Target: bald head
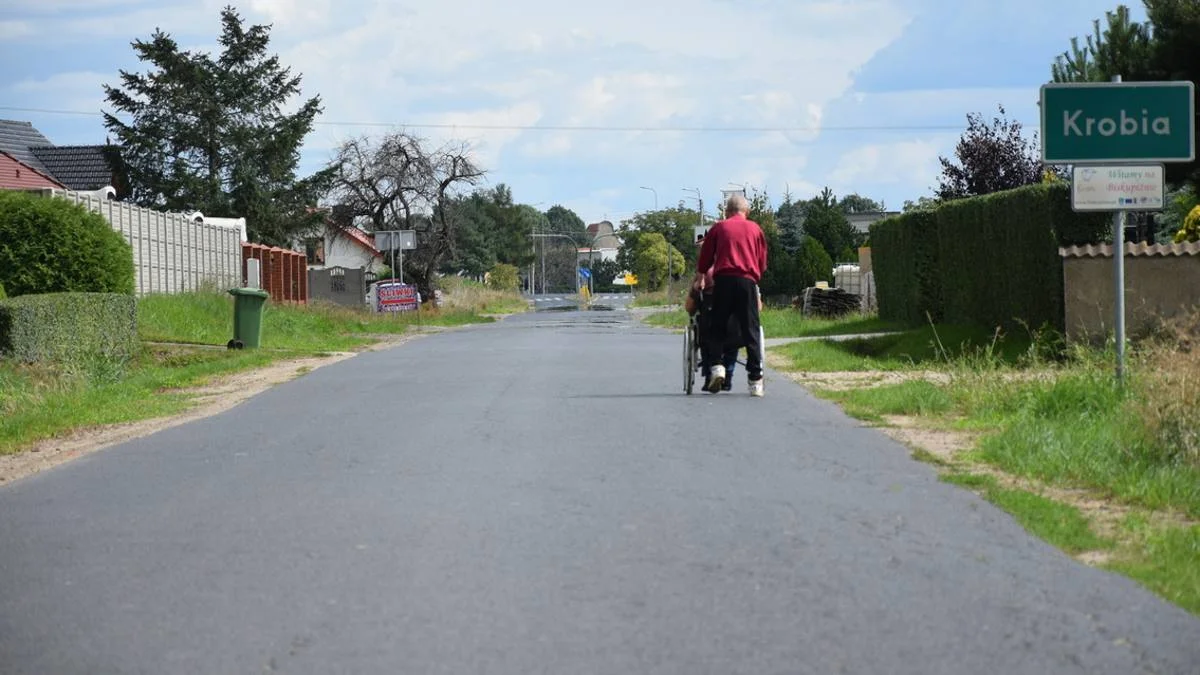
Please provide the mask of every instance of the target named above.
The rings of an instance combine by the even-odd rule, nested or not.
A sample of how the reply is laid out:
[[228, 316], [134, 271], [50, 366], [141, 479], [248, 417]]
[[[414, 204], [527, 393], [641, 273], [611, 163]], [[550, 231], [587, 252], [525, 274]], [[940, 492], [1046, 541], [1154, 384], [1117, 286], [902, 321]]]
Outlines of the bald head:
[[734, 194], [729, 197], [725, 206], [725, 212], [726, 216], [731, 216], [738, 213], [745, 215], [749, 214], [750, 206], [748, 200], [743, 196], [739, 194]]

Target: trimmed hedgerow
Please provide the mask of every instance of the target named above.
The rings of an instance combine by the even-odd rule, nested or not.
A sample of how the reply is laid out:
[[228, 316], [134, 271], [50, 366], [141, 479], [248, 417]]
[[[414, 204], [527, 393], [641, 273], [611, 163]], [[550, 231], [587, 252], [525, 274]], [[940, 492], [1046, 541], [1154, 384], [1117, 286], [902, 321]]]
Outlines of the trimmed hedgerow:
[[942, 319], [942, 301], [940, 269], [938, 263], [938, 224], [934, 211], [923, 210], [909, 212], [879, 221], [870, 227], [872, 246], [872, 259], [880, 319], [917, 324], [926, 322], [930, 317], [936, 322]]
[[1060, 331], [1064, 328], [1062, 270], [1058, 247], [1105, 241], [1109, 219], [1104, 214], [1076, 213], [1071, 209], [1069, 188], [1063, 184], [1037, 184], [986, 195], [943, 202], [934, 209], [906, 213], [871, 225], [872, 252], [880, 317], [891, 321], [926, 322], [926, 312], [936, 322], [1012, 327], [1024, 323], [1036, 328], [1047, 324]]
[[127, 360], [133, 355], [137, 346], [137, 299], [131, 295], [111, 293], [54, 293], [22, 296], [0, 300], [0, 355], [24, 362], [73, 362], [95, 357], [116, 360]]
[[11, 297], [43, 293], [78, 292], [100, 292], [130, 294], [134, 293], [134, 271], [132, 250], [121, 234], [113, 230], [103, 216], [64, 199], [17, 191], [0, 191], [0, 282]]

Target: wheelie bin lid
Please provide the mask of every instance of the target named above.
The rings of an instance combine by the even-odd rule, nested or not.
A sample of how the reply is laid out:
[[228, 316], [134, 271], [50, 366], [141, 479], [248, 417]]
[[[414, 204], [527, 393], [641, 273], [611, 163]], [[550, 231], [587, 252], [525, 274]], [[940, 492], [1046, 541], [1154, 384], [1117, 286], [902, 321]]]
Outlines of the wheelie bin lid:
[[265, 290], [259, 289], [240, 287], [227, 290], [231, 295], [238, 296], [249, 296], [261, 298], [265, 298], [269, 297], [269, 293]]

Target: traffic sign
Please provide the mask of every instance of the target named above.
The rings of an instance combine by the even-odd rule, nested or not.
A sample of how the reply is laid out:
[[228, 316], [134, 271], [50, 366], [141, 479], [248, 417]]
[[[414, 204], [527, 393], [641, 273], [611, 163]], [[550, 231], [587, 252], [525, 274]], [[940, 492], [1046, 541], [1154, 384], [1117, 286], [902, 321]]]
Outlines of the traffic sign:
[[1071, 195], [1073, 209], [1077, 211], [1161, 211], [1165, 204], [1165, 191], [1164, 170], [1162, 165], [1119, 165], [1113, 166], [1077, 165], [1072, 168]]
[[1042, 86], [1040, 95], [1042, 160], [1049, 164], [1139, 162], [1190, 162], [1195, 160], [1195, 108], [1194, 85], [1191, 81], [1151, 82], [1050, 83]]

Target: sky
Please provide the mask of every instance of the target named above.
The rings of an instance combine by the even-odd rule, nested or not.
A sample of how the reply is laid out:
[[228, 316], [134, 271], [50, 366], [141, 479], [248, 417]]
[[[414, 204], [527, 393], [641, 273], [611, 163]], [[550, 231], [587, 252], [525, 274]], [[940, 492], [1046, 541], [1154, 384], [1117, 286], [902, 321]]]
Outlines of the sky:
[[[804, 200], [829, 187], [837, 196], [855, 192], [899, 211], [904, 201], [931, 195], [939, 180], [939, 156], [951, 156], [972, 112], [991, 120], [1000, 105], [1032, 135], [1038, 130], [1037, 95], [1054, 59], [1117, 3], [1107, 0], [620, 0], [574, 4], [560, 0], [424, 0], [3, 0], [0, 17], [0, 118], [28, 121], [57, 145], [104, 143], [103, 84], [119, 84], [119, 70], [143, 71], [129, 44], [161, 28], [184, 48], [215, 51], [221, 6], [233, 4], [249, 23], [271, 24], [271, 50], [302, 77], [303, 96], [320, 95], [325, 108], [302, 150], [301, 173], [310, 173], [327, 163], [339, 142], [403, 129], [436, 144], [466, 140], [488, 174], [483, 185], [508, 184], [516, 201], [546, 209], [557, 203], [575, 210], [585, 222], [618, 221], [658, 206], [695, 205], [698, 193], [711, 218], [725, 189], [741, 186], [765, 191], [775, 206], [787, 195]], [[1145, 20], [1141, 3], [1130, 2], [1135, 20]]]

